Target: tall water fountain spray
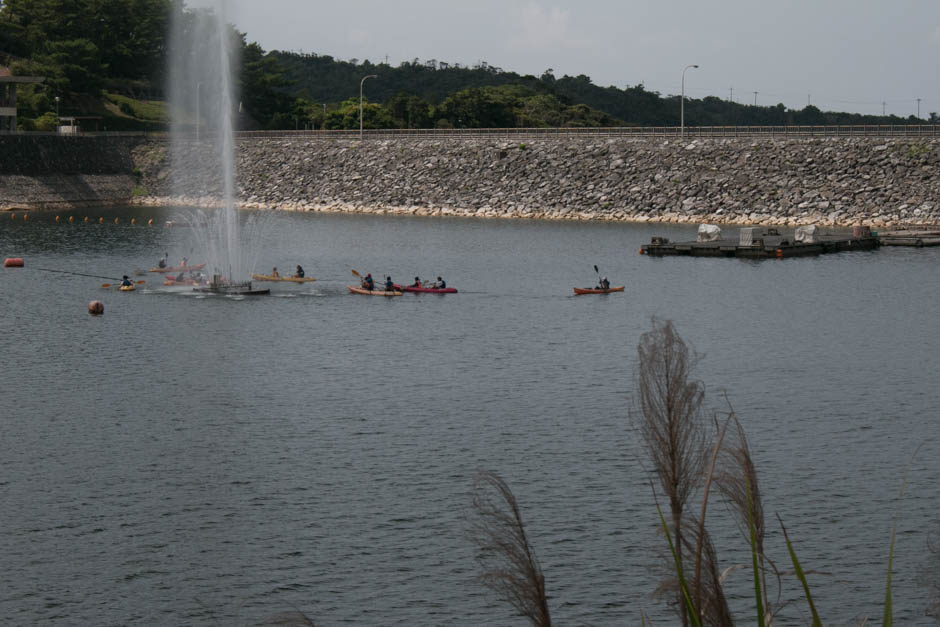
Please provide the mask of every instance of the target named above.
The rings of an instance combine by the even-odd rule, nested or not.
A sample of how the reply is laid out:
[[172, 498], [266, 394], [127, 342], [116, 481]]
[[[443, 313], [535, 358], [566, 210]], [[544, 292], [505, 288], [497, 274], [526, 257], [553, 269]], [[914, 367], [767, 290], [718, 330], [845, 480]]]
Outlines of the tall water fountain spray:
[[242, 238], [238, 212], [235, 206], [235, 149], [233, 123], [236, 103], [232, 68], [237, 66], [238, 41], [235, 32], [227, 25], [224, 0], [215, 0], [214, 6], [206, 10], [175, 12], [170, 39], [169, 96], [171, 119], [171, 158], [170, 169], [174, 194], [185, 203], [211, 207], [197, 212], [192, 224], [198, 250], [193, 255], [204, 255], [209, 273], [224, 276], [230, 282], [247, 281], [249, 271], [242, 248]]

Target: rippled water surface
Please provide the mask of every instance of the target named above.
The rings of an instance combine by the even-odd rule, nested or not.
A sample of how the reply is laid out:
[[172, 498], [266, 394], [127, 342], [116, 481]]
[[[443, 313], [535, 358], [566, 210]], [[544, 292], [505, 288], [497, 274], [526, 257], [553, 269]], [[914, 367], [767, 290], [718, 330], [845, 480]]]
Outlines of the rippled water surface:
[[[291, 214], [264, 214], [256, 254], [259, 273], [301, 265], [319, 281], [302, 286], [274, 286], [272, 296], [238, 301], [163, 287], [153, 273], [135, 294], [100, 288], [109, 278], [153, 266], [164, 252], [198, 261], [190, 230], [128, 224], [180, 216], [172, 210], [91, 211], [91, 224], [55, 224], [52, 214], [0, 220], [0, 257], [23, 256], [26, 268], [0, 270], [0, 337], [5, 375], [0, 393], [0, 615], [12, 624], [183, 625], [252, 624], [273, 613], [300, 609], [321, 625], [520, 625], [526, 622], [473, 581], [479, 569], [466, 532], [472, 476], [479, 468], [501, 472], [519, 499], [559, 625], [638, 625], [643, 613], [662, 626], [676, 621], [653, 593], [662, 544], [641, 448], [628, 420], [636, 344], [654, 316], [669, 318], [704, 357], [698, 369], [712, 409], [725, 410], [724, 390], [744, 424], [756, 459], [769, 525], [767, 550], [782, 570], [791, 567], [774, 514], [783, 518], [810, 578], [824, 622], [842, 624], [880, 618], [892, 517], [900, 513], [894, 589], [895, 619], [904, 624], [924, 623], [927, 532], [937, 526], [940, 491], [937, 432], [940, 286], [940, 249], [900, 249], [768, 262], [642, 257], [636, 251], [652, 234], [693, 239], [695, 227]], [[346, 293], [354, 269], [403, 280], [442, 274], [460, 294], [369, 298]], [[745, 545], [721, 505], [712, 506], [712, 524], [723, 567], [750, 560]], [[742, 625], [754, 623], [748, 570], [742, 568], [730, 574], [731, 607]], [[808, 613], [798, 585], [785, 578], [782, 625], [806, 622]], [[593, 285], [595, 263], [625, 294], [573, 297], [571, 287]], [[910, 456], [921, 443], [901, 504], [896, 497]], [[85, 313], [93, 298], [105, 302], [104, 317]]]

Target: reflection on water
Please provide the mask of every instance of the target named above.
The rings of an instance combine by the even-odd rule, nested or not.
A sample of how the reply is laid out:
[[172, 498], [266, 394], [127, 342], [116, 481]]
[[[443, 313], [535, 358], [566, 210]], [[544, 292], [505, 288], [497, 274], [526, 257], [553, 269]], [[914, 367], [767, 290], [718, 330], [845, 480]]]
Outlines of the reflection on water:
[[[500, 471], [516, 493], [545, 574], [558, 624], [635, 624], [642, 612], [661, 625], [675, 620], [652, 595], [661, 540], [638, 437], [628, 422], [635, 345], [653, 315], [673, 319], [680, 333], [705, 356], [699, 368], [713, 409], [725, 409], [724, 389], [744, 423], [760, 473], [768, 516], [781, 514], [805, 567], [830, 574], [811, 576], [816, 604], [829, 623], [880, 616], [892, 515], [900, 510], [894, 617], [905, 624], [923, 622], [928, 592], [917, 583], [938, 500], [936, 421], [940, 250], [896, 249], [759, 263], [736, 260], [652, 259], [635, 254], [652, 234], [692, 238], [695, 228], [276, 213], [266, 223], [257, 271], [300, 264], [319, 281], [304, 285], [274, 285], [269, 298], [202, 298], [146, 275], [144, 289], [126, 294], [101, 289], [101, 278], [40, 271], [44, 268], [110, 277], [152, 267], [166, 251], [174, 261], [196, 249], [188, 229], [128, 224], [179, 218], [180, 210], [93, 211], [105, 224], [68, 224], [34, 213], [28, 223], [0, 220], [0, 256], [24, 256], [26, 268], [2, 271], [0, 342], [8, 376], [2, 388], [0, 586], [0, 608], [12, 623], [206, 624], [244, 622], [297, 607], [324, 624], [512, 624], [512, 612], [475, 584], [474, 550], [464, 534], [472, 473], [483, 468]], [[347, 294], [353, 270], [401, 279], [442, 276], [461, 293], [378, 299]], [[720, 506], [711, 508], [722, 565], [749, 562], [745, 546]], [[731, 607], [742, 623], [752, 614], [748, 572], [743, 568], [730, 575]], [[594, 264], [626, 293], [599, 297], [573, 297], [571, 288], [595, 282]], [[784, 623], [798, 623], [807, 615], [798, 585], [785, 579]], [[771, 524], [766, 547], [781, 569], [789, 563], [780, 533]], [[922, 441], [901, 506], [896, 497], [908, 458]], [[86, 314], [91, 299], [105, 302], [104, 317]]]

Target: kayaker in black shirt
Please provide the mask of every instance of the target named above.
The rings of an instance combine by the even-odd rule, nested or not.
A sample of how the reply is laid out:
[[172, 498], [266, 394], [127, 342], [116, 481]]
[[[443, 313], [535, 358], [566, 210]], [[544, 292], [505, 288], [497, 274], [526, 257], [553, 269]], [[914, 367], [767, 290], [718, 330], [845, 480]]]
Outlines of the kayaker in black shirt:
[[599, 289], [605, 289], [603, 290], [609, 289], [610, 285], [610, 284], [606, 276], [599, 282], [598, 290]]
[[132, 283], [127, 275], [123, 275], [123, 277], [121, 285], [124, 286], [130, 286], [134, 284]]
[[394, 283], [392, 281], [391, 277], [387, 275], [385, 283], [385, 291], [395, 291]]
[[299, 264], [296, 266], [295, 277], [300, 278], [304, 278], [305, 274], [303, 269]]

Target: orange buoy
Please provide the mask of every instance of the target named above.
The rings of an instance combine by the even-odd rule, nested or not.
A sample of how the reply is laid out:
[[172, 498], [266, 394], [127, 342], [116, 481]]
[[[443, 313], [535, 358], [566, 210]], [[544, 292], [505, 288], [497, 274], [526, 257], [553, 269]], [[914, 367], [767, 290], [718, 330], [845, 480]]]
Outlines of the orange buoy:
[[136, 224], [136, 220], [137, 219], [133, 218], [132, 217], [131, 222], [132, 225]]
[[23, 216], [23, 220], [26, 221], [28, 221], [28, 214], [24, 214]]
[[15, 220], [16, 215], [15, 213], [11, 213], [11, 220]]
[[89, 314], [94, 315], [102, 315], [104, 311], [104, 307], [101, 301], [96, 300], [90, 302], [88, 306], [88, 310]]
[[776, 257], [779, 258], [783, 258], [783, 253], [782, 249], [778, 248], [777, 250], [776, 248]]
[[4, 262], [4, 267], [24, 267], [24, 262], [23, 258], [6, 258]]
[[99, 224], [103, 224], [104, 220], [104, 218], [103, 217], [99, 217]]
[[115, 224], [119, 224], [119, 218], [117, 217], [115, 217], [114, 222]]
[[60, 220], [60, 216], [57, 215], [55, 218], [55, 222], [58, 223]]
[[85, 216], [83, 221], [86, 223], [90, 222], [89, 221], [89, 218], [86, 216]]
[[152, 226], [153, 224], [153, 220], [152, 218], [148, 220], [148, 226]]

